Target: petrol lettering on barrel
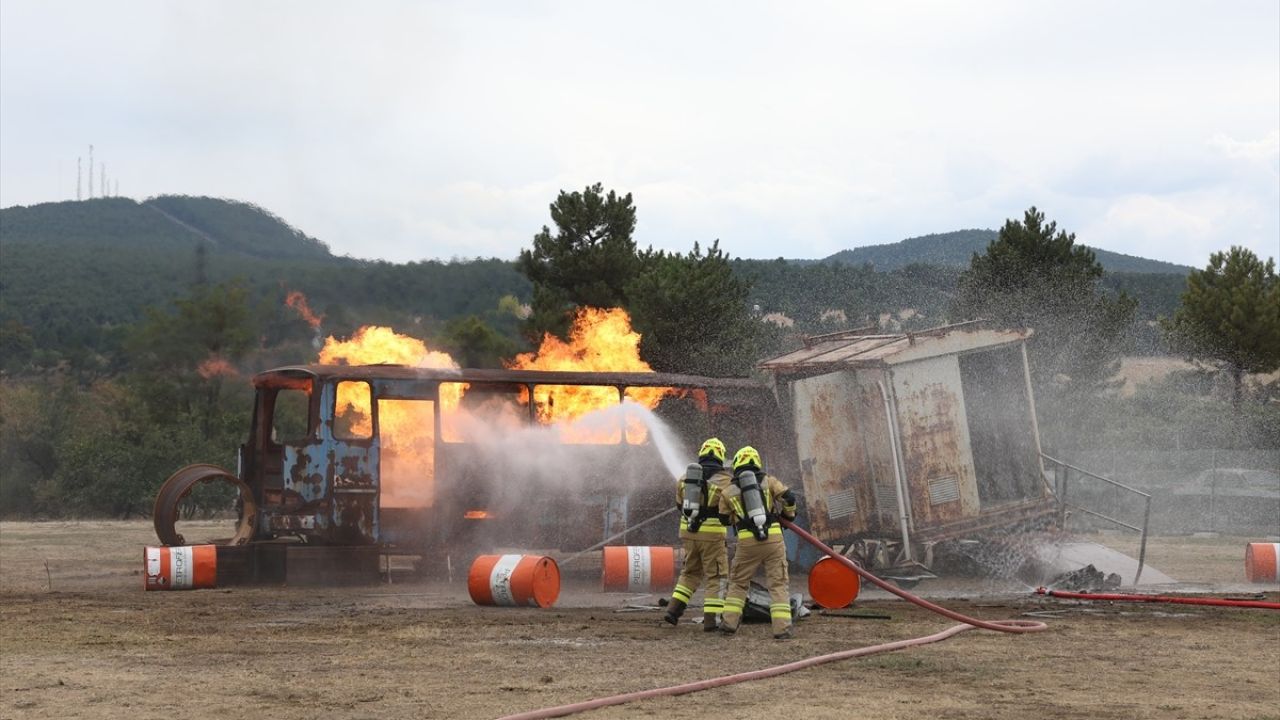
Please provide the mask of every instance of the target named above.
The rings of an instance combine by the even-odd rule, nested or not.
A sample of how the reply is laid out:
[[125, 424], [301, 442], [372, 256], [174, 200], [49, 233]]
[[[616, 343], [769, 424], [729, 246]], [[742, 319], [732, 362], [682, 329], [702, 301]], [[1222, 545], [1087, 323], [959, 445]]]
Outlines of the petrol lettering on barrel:
[[192, 558], [191, 547], [179, 547], [170, 549], [172, 587], [181, 589], [191, 587], [193, 580], [191, 564]]
[[494, 604], [499, 605], [515, 605], [510, 579], [521, 557], [520, 555], [503, 555], [495, 565], [490, 576], [490, 589]]
[[650, 584], [650, 570], [646, 555], [647, 548], [641, 547], [629, 547], [628, 551], [630, 562], [629, 590], [646, 590]]

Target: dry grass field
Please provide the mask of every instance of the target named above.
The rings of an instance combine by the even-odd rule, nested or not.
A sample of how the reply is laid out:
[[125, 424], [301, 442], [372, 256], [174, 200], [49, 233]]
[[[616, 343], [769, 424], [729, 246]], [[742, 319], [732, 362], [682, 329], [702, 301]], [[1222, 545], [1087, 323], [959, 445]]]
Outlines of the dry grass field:
[[[630, 611], [628, 605], [653, 603], [657, 597], [604, 594], [589, 577], [567, 578], [558, 604], [546, 610], [475, 606], [468, 598], [464, 579], [392, 583], [352, 588], [261, 587], [149, 593], [142, 590], [141, 548], [156, 541], [148, 524], [137, 522], [0, 523], [0, 718], [361, 718], [491, 718], [538, 708], [762, 668], [836, 651], [932, 634], [955, 624], [880, 591], [862, 592], [854, 610], [889, 619], [864, 619], [815, 614], [799, 622], [796, 640], [773, 642], [765, 625], [746, 625], [736, 637], [705, 636], [694, 624], [662, 625], [655, 610]], [[786, 717], [807, 719], [1024, 718], [1280, 718], [1280, 612], [1174, 605], [1071, 602], [1032, 595], [1024, 587], [987, 583], [960, 593], [941, 580], [926, 581], [915, 589], [956, 610], [987, 619], [1023, 618], [1027, 612], [1049, 624], [1046, 632], [1014, 636], [975, 629], [932, 645], [823, 665], [770, 679], [588, 712], [582, 718]], [[1269, 600], [1280, 600], [1279, 587], [1243, 585], [1243, 537], [1154, 538], [1147, 562], [1186, 584], [1184, 590], [1237, 595], [1265, 590]], [[1104, 537], [1100, 540], [1127, 552], [1134, 550], [1132, 537]], [[805, 588], [803, 576], [792, 579], [797, 592]]]

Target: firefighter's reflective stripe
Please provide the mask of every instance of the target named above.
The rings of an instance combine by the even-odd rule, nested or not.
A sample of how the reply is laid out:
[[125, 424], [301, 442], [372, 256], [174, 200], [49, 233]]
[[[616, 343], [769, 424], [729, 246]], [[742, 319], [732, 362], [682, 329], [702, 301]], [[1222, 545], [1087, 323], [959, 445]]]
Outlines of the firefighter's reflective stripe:
[[677, 583], [671, 597], [687, 604], [689, 601], [694, 591], [687, 586]]
[[717, 597], [709, 596], [704, 599], [703, 608], [705, 614], [714, 615], [722, 614], [724, 607], [724, 601]]
[[[722, 536], [726, 535], [726, 528], [719, 518], [713, 515], [704, 520], [696, 532], [699, 534], [707, 534], [713, 536]], [[689, 532], [688, 523], [687, 519], [682, 516], [680, 520], [680, 531]]]
[[770, 603], [770, 613], [771, 619], [776, 618], [790, 620], [792, 614], [790, 606], [788, 603]]
[[724, 612], [741, 615], [745, 605], [745, 597], [728, 597], [724, 600], [723, 609]]
[[[770, 537], [775, 536], [782, 536], [783, 530], [781, 526], [775, 523], [770, 525], [767, 532]], [[750, 538], [754, 539], [756, 536], [752, 530], [744, 529], [737, 530], [737, 537], [741, 539], [746, 538]]]

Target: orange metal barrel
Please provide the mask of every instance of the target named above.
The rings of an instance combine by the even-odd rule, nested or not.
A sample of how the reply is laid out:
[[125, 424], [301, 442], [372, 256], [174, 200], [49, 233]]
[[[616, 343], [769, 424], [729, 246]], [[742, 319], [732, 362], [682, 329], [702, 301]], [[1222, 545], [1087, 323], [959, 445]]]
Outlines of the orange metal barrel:
[[548, 608], [557, 600], [560, 590], [560, 573], [555, 560], [549, 557], [509, 554], [505, 555], [484, 555], [477, 557], [471, 566], [468, 576], [468, 591], [474, 603], [481, 605], [524, 606]]
[[809, 593], [814, 602], [821, 607], [830, 609], [848, 607], [856, 598], [860, 589], [860, 578], [854, 571], [839, 561], [828, 556], [817, 561], [810, 570], [808, 578]]
[[1245, 570], [1247, 581], [1255, 583], [1273, 583], [1280, 582], [1280, 543], [1249, 543], [1246, 548], [1245, 559]]
[[608, 546], [603, 549], [602, 585], [605, 592], [638, 592], [669, 591], [675, 582], [676, 554], [674, 548], [665, 546]]
[[144, 551], [144, 590], [174, 590], [212, 588], [216, 586], [217, 553], [215, 545], [200, 545], [196, 546], [146, 547]]

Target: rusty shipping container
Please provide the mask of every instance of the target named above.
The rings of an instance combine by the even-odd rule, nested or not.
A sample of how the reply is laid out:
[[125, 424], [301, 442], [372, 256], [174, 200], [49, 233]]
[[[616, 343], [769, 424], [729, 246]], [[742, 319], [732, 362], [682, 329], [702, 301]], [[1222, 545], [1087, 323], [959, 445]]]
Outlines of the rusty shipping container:
[[1043, 524], [1051, 520], [1056, 505], [1045, 479], [1024, 345], [1031, 332], [943, 328], [919, 334], [840, 334], [811, 338], [805, 347], [759, 364], [770, 375], [783, 413], [792, 429], [809, 524], [817, 535], [836, 543], [875, 537], [898, 543], [901, 559], [913, 561], [930, 543], [1028, 524]]

